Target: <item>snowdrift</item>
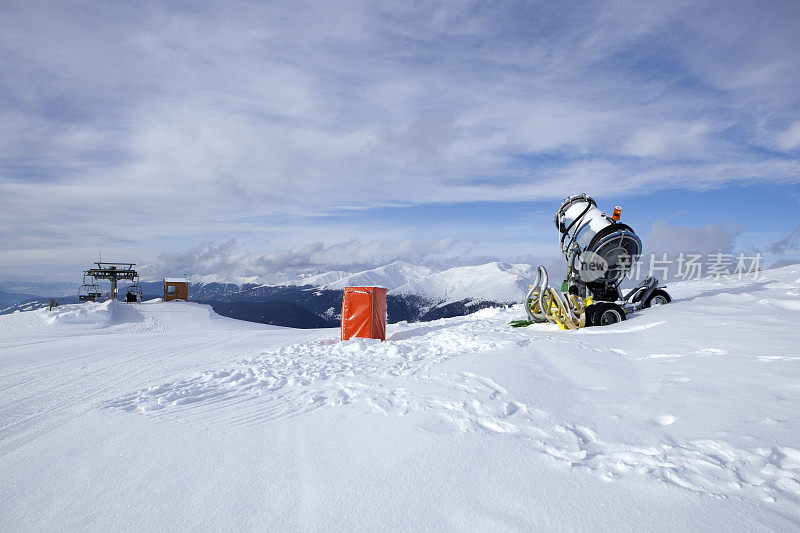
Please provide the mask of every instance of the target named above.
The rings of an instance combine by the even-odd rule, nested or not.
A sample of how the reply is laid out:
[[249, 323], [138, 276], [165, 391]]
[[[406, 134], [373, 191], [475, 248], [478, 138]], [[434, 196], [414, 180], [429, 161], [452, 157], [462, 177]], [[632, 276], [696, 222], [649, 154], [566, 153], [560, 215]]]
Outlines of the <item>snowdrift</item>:
[[274, 328], [270, 326], [240, 321], [220, 316], [214, 312], [210, 305], [187, 302], [163, 302], [156, 300], [134, 304], [117, 301], [95, 302], [88, 302], [58, 306], [52, 310], [40, 309], [28, 312], [3, 315], [0, 321], [0, 329], [12, 332], [18, 329], [39, 329], [52, 335], [73, 331], [76, 326], [82, 331], [90, 330], [108, 330], [115, 333], [137, 333], [179, 331], [184, 332], [207, 329], [220, 330], [246, 330], [256, 328]]
[[37, 311], [49, 324], [93, 324], [106, 327], [120, 324], [139, 323], [145, 320], [143, 313], [139, 309], [140, 305], [134, 304], [125, 304], [115, 301], [109, 301], [101, 303], [89, 302], [78, 304], [60, 306], [50, 311]]

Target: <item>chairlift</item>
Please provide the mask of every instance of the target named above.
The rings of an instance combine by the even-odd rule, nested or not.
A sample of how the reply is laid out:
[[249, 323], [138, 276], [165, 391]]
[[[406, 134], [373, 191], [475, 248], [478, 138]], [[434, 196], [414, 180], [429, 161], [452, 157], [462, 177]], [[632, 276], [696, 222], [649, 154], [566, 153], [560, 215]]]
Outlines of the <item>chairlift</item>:
[[132, 284], [127, 287], [126, 298], [126, 303], [134, 303], [141, 302], [143, 298], [143, 292], [142, 288], [139, 283], [139, 279], [137, 275], [134, 279]]
[[[102, 287], [93, 277], [89, 276], [84, 271], [83, 284], [79, 287], [78, 294], [79, 301], [94, 301], [101, 300], [103, 297]], [[91, 278], [87, 281], [87, 277]]]

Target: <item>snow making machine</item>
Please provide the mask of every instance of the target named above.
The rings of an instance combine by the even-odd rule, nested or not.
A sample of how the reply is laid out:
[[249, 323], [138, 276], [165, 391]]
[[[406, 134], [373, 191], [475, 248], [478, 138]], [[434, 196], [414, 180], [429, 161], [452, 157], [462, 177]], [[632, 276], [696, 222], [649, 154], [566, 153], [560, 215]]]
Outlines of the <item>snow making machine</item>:
[[599, 210], [594, 199], [584, 193], [566, 198], [556, 213], [555, 224], [560, 234], [560, 248], [567, 262], [567, 274], [559, 290], [550, 286], [546, 269], [542, 266], [538, 267], [536, 280], [527, 293], [525, 307], [530, 321], [525, 323], [550, 321], [557, 324], [563, 329], [575, 329], [587, 326], [609, 325], [625, 320], [627, 314], [648, 307], [669, 303], [671, 299], [655, 277], [650, 276], [623, 295], [620, 289], [621, 282], [634, 266], [642, 253], [642, 242], [631, 227], [620, 222], [621, 208], [616, 206], [611, 217]]

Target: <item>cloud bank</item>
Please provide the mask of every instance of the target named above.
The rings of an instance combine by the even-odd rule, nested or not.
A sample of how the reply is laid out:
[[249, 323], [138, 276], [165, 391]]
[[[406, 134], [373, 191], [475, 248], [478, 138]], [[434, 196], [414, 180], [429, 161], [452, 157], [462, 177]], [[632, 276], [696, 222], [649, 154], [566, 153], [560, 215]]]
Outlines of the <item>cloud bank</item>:
[[184, 250], [161, 253], [156, 263], [145, 266], [139, 270], [143, 276], [155, 278], [166, 275], [179, 275], [184, 273], [202, 276], [211, 275], [223, 280], [239, 281], [246, 280], [275, 283], [295, 279], [300, 274], [315, 273], [333, 270], [355, 272], [383, 265], [395, 261], [404, 261], [419, 264], [437, 265], [436, 258], [449, 265], [462, 264], [463, 260], [459, 256], [445, 255], [455, 251], [455, 240], [447, 239], [431, 242], [377, 240], [365, 241], [356, 238], [327, 246], [321, 242], [309, 243], [282, 250], [260, 253], [253, 253], [244, 249], [233, 239], [220, 243], [214, 242], [204, 242]]

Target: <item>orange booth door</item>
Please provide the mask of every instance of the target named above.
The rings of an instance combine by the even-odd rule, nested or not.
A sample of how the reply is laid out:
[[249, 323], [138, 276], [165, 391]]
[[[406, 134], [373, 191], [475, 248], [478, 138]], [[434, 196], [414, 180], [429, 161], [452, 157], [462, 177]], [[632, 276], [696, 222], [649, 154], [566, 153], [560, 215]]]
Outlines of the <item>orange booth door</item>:
[[348, 287], [344, 289], [341, 319], [341, 340], [347, 340], [354, 337], [385, 340], [386, 328], [386, 299], [387, 289], [380, 287]]

